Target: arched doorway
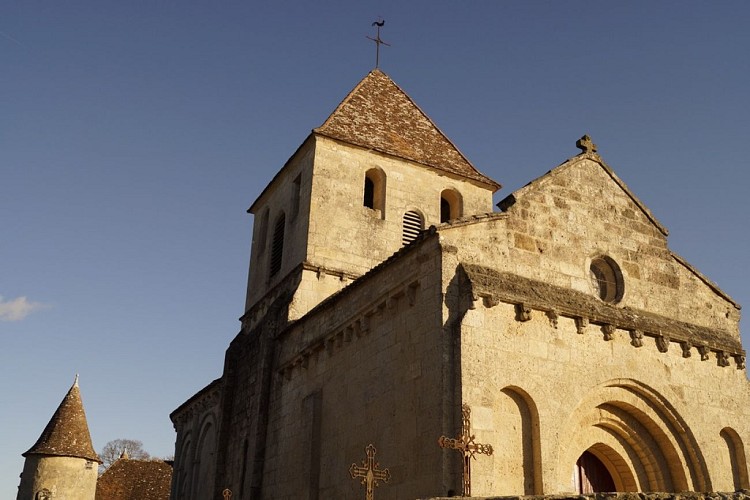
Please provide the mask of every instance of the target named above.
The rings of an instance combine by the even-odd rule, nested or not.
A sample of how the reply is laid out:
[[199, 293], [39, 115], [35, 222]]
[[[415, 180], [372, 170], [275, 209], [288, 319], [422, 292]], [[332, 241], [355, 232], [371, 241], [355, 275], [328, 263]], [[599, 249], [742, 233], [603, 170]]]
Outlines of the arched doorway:
[[575, 489], [580, 494], [586, 494], [600, 492], [612, 492], [616, 491], [615, 483], [611, 474], [603, 462], [591, 452], [585, 451], [578, 459], [575, 466], [574, 475]]

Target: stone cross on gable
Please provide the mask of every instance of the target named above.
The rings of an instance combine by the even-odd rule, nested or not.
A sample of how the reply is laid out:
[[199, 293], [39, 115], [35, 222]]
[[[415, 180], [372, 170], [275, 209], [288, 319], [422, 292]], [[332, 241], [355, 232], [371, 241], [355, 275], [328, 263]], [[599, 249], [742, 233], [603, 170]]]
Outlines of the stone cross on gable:
[[586, 134], [579, 139], [576, 143], [576, 147], [582, 151], [581, 155], [582, 154], [589, 153], [597, 153], [597, 146], [592, 140], [590, 136]]
[[438, 440], [439, 446], [445, 449], [453, 449], [462, 453], [463, 457], [463, 487], [462, 496], [471, 496], [471, 474], [470, 463], [471, 459], [476, 459], [475, 455], [478, 454], [492, 455], [493, 449], [491, 445], [485, 444], [475, 443], [475, 436], [471, 434], [470, 425], [470, 407], [466, 404], [462, 404], [462, 430], [461, 435], [454, 439], [441, 436]]
[[350, 474], [353, 479], [362, 478], [361, 483], [366, 486], [366, 500], [374, 500], [374, 487], [379, 486], [379, 481], [388, 482], [390, 478], [390, 473], [388, 468], [382, 469], [378, 469], [379, 465], [375, 460], [376, 449], [373, 444], [369, 444], [365, 449], [367, 458], [362, 461], [362, 467], [353, 462], [349, 470]]

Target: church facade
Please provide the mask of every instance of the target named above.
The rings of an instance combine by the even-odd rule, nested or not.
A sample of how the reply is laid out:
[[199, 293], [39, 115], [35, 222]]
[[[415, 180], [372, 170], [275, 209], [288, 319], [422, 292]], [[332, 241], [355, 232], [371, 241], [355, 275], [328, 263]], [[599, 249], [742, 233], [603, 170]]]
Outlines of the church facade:
[[221, 499], [228, 490], [234, 499], [321, 499], [366, 497], [366, 487], [376, 488], [377, 499], [414, 499], [470, 493], [475, 496], [572, 493], [599, 491], [732, 491], [748, 487], [747, 443], [750, 438], [750, 392], [739, 331], [739, 305], [667, 246], [667, 231], [600, 157], [588, 136], [577, 142], [581, 152], [501, 201], [493, 212], [492, 195], [501, 186], [478, 171], [390, 78], [376, 68], [360, 82], [320, 127], [314, 130], [249, 208], [255, 218], [246, 304], [240, 331], [227, 349], [223, 373], [170, 414], [177, 432], [172, 500]]

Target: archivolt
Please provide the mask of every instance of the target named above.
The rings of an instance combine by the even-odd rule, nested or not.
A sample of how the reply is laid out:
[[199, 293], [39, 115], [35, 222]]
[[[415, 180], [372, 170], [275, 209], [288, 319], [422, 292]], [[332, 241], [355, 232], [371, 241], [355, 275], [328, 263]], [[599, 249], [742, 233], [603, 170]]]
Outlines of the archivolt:
[[[711, 491], [711, 484], [704, 458], [692, 433], [682, 418], [665, 398], [655, 390], [637, 381], [629, 379], [616, 379], [605, 383], [593, 389], [577, 406], [563, 430], [563, 434], [570, 438], [561, 442], [558, 472], [565, 474], [584, 451], [589, 450], [605, 462], [609, 462], [617, 486], [627, 491], [635, 489], [643, 491]], [[592, 432], [595, 428], [602, 432]]]

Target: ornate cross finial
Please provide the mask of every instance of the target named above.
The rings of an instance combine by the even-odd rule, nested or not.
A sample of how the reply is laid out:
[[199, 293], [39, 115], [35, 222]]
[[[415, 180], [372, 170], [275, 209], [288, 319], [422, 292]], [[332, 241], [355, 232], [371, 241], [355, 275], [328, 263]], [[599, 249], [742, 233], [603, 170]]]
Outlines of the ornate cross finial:
[[384, 26], [385, 21], [379, 17], [377, 21], [373, 22], [372, 25], [377, 27], [377, 33], [375, 38], [367, 36], [367, 38], [375, 42], [376, 46], [376, 63], [375, 67], [378, 68], [379, 66], [379, 49], [381, 44], [388, 46], [391, 45], [383, 41], [380, 37], [380, 28]]
[[471, 480], [470, 459], [476, 459], [475, 455], [478, 454], [492, 455], [493, 449], [491, 445], [487, 444], [474, 443], [475, 436], [471, 434], [470, 427], [470, 407], [466, 404], [462, 404], [462, 430], [461, 435], [454, 439], [441, 436], [438, 440], [439, 447], [456, 450], [462, 453], [463, 457], [463, 489], [462, 496], [471, 496]]
[[373, 444], [369, 444], [365, 449], [367, 458], [362, 461], [362, 467], [353, 462], [349, 470], [351, 477], [354, 479], [361, 477], [361, 484], [366, 485], [366, 500], [374, 500], [374, 487], [379, 486], [379, 481], [388, 482], [390, 478], [390, 473], [388, 468], [382, 469], [378, 469], [379, 465], [375, 460], [376, 449]]
[[597, 153], [597, 146], [593, 142], [590, 136], [586, 134], [576, 141], [576, 147], [582, 150], [581, 154], [592, 153]]
[[233, 494], [231, 490], [229, 488], [225, 488], [222, 493], [224, 500], [230, 500]]

